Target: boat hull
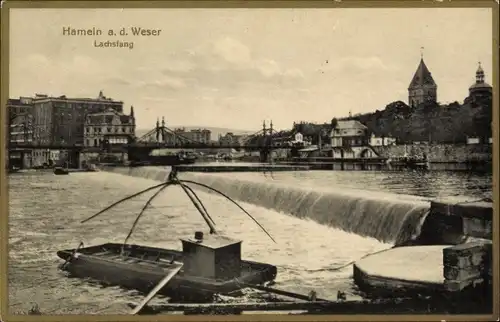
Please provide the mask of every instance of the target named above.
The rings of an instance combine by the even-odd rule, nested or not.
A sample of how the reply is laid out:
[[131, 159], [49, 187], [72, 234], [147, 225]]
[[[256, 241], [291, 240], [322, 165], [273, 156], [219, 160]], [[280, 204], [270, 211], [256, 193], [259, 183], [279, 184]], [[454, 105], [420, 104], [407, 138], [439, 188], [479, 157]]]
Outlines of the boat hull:
[[[134, 245], [127, 245], [125, 255], [120, 254], [122, 244], [111, 243], [79, 249], [77, 258], [72, 259], [64, 268], [71, 276], [83, 278], [91, 278], [105, 285], [117, 285], [126, 289], [132, 289], [147, 293], [167, 275], [170, 269], [176, 267], [176, 263], [182, 262], [182, 252], [165, 249]], [[185, 275], [182, 269], [158, 294], [173, 298], [187, 300], [211, 300], [214, 294], [227, 294], [243, 289], [242, 284], [261, 284], [274, 280], [277, 272], [276, 266], [248, 261], [242, 261], [242, 274], [238, 279], [218, 280]], [[58, 256], [65, 260], [69, 258], [75, 249], [69, 249], [56, 252]]]
[[55, 175], [68, 175], [69, 173], [69, 171], [63, 168], [54, 168], [54, 171], [53, 171]]

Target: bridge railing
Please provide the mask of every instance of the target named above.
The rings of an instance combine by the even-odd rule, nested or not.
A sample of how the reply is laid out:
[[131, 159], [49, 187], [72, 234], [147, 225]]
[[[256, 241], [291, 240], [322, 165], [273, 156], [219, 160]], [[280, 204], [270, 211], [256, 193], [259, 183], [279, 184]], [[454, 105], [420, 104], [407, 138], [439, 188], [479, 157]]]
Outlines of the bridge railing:
[[113, 144], [105, 146], [93, 147], [87, 147], [81, 144], [47, 144], [25, 143], [8, 143], [8, 149], [44, 149], [53, 150], [76, 149], [99, 148], [107, 149], [112, 148], [123, 148], [121, 149], [138, 148], [161, 149], [163, 148], [180, 149], [256, 149], [281, 148], [286, 147], [281, 145], [257, 144], [251, 144], [249, 143], [244, 145], [240, 144], [207, 143], [179, 143], [175, 144], [152, 142], [133, 142], [135, 143], [123, 144]]

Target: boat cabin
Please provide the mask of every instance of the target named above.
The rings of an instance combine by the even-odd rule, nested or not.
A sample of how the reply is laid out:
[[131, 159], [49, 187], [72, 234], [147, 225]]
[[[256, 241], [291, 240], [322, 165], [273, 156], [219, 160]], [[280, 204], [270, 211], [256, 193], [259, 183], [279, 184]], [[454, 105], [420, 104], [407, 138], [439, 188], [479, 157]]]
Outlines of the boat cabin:
[[212, 234], [204, 236], [202, 232], [196, 232], [194, 238], [181, 239], [183, 250], [184, 275], [194, 276], [199, 277], [217, 280], [229, 280], [240, 277], [241, 273], [241, 240], [236, 240], [226, 237]]

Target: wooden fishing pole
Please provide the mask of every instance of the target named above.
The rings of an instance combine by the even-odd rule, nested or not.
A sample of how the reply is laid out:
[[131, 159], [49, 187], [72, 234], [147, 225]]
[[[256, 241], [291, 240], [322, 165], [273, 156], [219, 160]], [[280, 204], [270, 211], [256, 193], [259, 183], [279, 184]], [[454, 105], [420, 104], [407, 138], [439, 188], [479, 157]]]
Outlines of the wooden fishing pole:
[[197, 182], [189, 180], [178, 180], [182, 183], [189, 183], [197, 185], [205, 188], [215, 192], [226, 198], [234, 204], [248, 216], [265, 232], [272, 241], [276, 243], [274, 239], [260, 223], [249, 213], [244, 208], [231, 198], [225, 194], [218, 190], [207, 185]]
[[205, 214], [211, 222], [215, 225], [216, 225], [214, 220], [213, 219], [209, 214], [206, 208], [201, 200], [191, 187], [190, 187], [187, 185], [182, 184], [182, 186], [186, 188], [198, 202]]
[[203, 210], [198, 204], [197, 202], [190, 193], [188, 189], [186, 189], [185, 185], [178, 181], [178, 183], [189, 198], [193, 204], [199, 212], [209, 227], [210, 229], [210, 234], [217, 234], [217, 232], [213, 223], [208, 219]]

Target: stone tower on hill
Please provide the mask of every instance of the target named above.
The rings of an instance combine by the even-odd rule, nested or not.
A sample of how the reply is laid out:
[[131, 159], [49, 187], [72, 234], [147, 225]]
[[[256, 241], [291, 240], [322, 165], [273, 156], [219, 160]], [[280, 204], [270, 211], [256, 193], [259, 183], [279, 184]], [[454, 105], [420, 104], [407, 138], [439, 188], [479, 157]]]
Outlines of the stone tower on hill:
[[437, 102], [437, 86], [433, 78], [422, 57], [419, 65], [408, 88], [409, 96], [408, 106], [415, 107], [422, 103], [426, 101], [430, 101]]

